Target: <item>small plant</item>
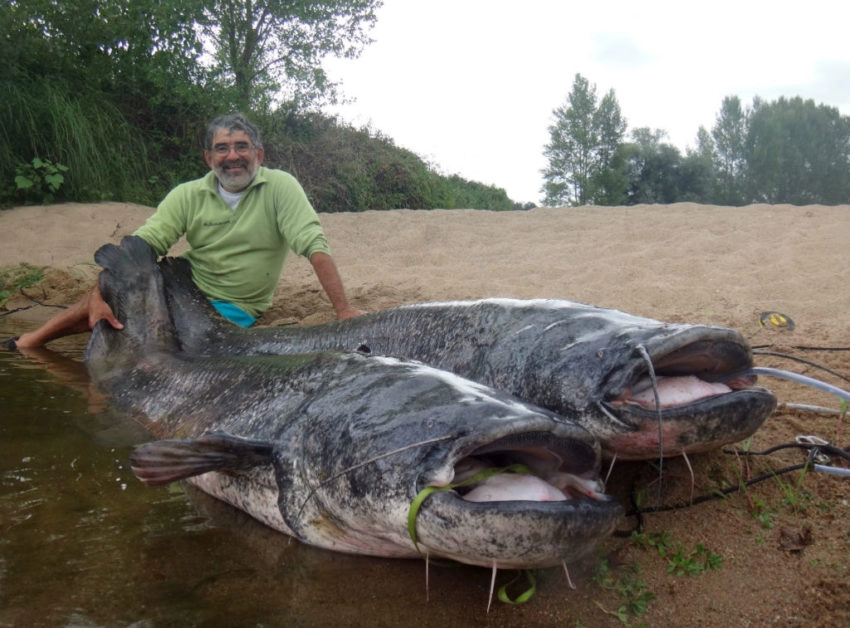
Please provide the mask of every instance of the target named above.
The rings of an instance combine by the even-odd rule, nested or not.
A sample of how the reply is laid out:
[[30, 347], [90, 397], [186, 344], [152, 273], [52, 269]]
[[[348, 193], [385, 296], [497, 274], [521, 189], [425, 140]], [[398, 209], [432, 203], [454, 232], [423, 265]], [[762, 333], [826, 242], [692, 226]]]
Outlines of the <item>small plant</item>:
[[751, 513], [753, 516], [759, 523], [763, 529], [770, 529], [774, 527], [773, 518], [776, 513], [769, 509], [763, 499], [762, 499], [756, 495], [751, 495], [751, 502], [752, 506]]
[[672, 542], [668, 533], [663, 532], [643, 533], [633, 532], [631, 536], [631, 540], [633, 544], [642, 549], [646, 549], [651, 547], [657, 549], [659, 554], [663, 556], [666, 549], [670, 547]]
[[604, 612], [615, 616], [624, 624], [628, 623], [630, 617], [638, 617], [646, 613], [649, 602], [655, 599], [655, 595], [647, 590], [648, 586], [646, 582], [639, 578], [640, 568], [637, 564], [625, 566], [622, 573], [616, 579], [607, 561], [602, 559], [593, 580], [602, 588], [616, 593], [625, 601], [614, 611], [608, 610], [597, 602], [597, 604]]
[[0, 307], [4, 306], [13, 293], [21, 288], [31, 286], [40, 282], [44, 276], [43, 270], [24, 263], [16, 266], [0, 269]]
[[812, 498], [811, 493], [802, 487], [803, 482], [809, 468], [805, 466], [801, 469], [796, 483], [792, 482], [785, 482], [777, 475], [775, 478], [783, 494], [783, 504], [789, 508], [792, 512], [797, 513], [805, 512], [808, 506], [806, 502], [810, 502]]
[[650, 547], [656, 549], [659, 555], [667, 561], [668, 565], [667, 572], [680, 577], [687, 575], [693, 575], [713, 569], [719, 569], [722, 565], [722, 556], [712, 553], [701, 543], [697, 543], [694, 550], [688, 551], [681, 541], [672, 541], [666, 532], [657, 532], [655, 533], [632, 533], [632, 540], [637, 546], [645, 549]]
[[713, 569], [719, 569], [722, 565], [722, 557], [709, 551], [702, 543], [697, 543], [695, 549], [689, 552], [686, 550], [683, 544], [677, 543], [675, 549], [671, 555], [667, 556], [668, 564], [667, 572], [672, 573], [679, 577], [686, 575], [695, 575]]
[[69, 168], [64, 165], [35, 157], [30, 163], [22, 163], [16, 167], [15, 184], [18, 192], [22, 194], [27, 201], [38, 201], [44, 203], [51, 203], [64, 183], [65, 177], [63, 173], [68, 172]]

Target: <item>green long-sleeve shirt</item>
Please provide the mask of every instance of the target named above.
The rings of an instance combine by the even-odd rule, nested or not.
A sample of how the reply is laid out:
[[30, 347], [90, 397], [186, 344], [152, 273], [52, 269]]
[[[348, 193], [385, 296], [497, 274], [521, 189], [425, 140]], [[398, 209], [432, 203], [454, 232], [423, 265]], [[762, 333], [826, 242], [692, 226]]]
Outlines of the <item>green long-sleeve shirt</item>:
[[200, 179], [181, 184], [172, 190], [159, 205], [156, 211], [135, 233], [151, 245], [158, 255], [164, 255], [185, 232], [190, 248], [183, 256], [190, 261], [195, 282], [208, 298], [230, 302], [256, 317], [270, 307], [289, 250], [308, 258], [316, 252], [329, 253], [329, 248], [318, 218], [299, 183], [289, 173], [261, 167], [233, 211], [218, 194], [217, 179], [212, 171]]

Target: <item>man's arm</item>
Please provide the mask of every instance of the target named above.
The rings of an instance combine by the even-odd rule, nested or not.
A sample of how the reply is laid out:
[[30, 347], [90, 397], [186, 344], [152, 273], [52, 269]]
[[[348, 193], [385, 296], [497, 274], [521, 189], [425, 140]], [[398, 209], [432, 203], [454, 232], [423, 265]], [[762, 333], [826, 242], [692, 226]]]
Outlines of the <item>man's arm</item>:
[[310, 257], [310, 261], [316, 275], [329, 298], [339, 320], [350, 318], [366, 313], [361, 310], [353, 308], [348, 304], [343, 285], [336, 266], [331, 256], [322, 252], [315, 252]]
[[60, 312], [34, 331], [23, 334], [16, 341], [16, 345], [22, 348], [39, 347], [52, 340], [73, 334], [89, 331], [100, 319], [106, 319], [111, 326], [116, 329], [123, 329], [122, 323], [117, 320], [108, 304], [104, 301], [96, 284], [93, 290], [75, 304]]

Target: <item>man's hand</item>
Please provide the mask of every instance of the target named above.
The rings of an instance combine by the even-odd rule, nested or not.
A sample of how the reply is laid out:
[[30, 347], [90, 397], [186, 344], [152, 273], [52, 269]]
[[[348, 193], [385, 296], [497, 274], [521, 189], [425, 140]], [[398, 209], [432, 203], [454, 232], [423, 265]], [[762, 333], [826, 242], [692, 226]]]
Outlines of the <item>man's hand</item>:
[[15, 342], [16, 346], [21, 349], [42, 347], [47, 342], [70, 334], [83, 333], [92, 329], [99, 320], [106, 319], [113, 328], [120, 330], [124, 327], [122, 323], [118, 321], [108, 304], [104, 301], [97, 286], [76, 303], [50, 319], [34, 331], [22, 334]]
[[343, 310], [337, 313], [337, 320], [343, 320], [356, 317], [365, 314], [366, 312], [362, 310], [350, 307], [348, 307]]
[[104, 318], [114, 329], [122, 330], [124, 326], [115, 316], [109, 305], [103, 299], [98, 286], [95, 286], [94, 290], [89, 294], [87, 306], [88, 318], [88, 327], [90, 331], [98, 322]]

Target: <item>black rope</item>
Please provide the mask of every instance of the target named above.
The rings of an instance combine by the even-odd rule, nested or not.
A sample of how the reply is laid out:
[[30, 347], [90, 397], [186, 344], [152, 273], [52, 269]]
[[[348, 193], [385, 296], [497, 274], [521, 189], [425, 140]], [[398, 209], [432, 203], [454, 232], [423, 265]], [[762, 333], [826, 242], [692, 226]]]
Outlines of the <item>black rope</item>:
[[29, 306], [21, 307], [11, 310], [0, 312], [0, 317], [2, 317], [6, 316], [33, 308], [36, 305], [31, 305]]
[[[812, 351], [850, 351], [850, 347], [819, 347], [799, 345], [790, 345], [793, 349]], [[759, 349], [768, 348], [775, 345], [769, 344], [767, 345], [754, 345], [750, 348], [755, 349]]]
[[794, 361], [822, 370], [849, 383], [850, 383], [850, 378], [834, 370], [827, 367], [803, 358], [777, 352], [768, 351], [754, 350], [753, 353], [757, 355], [763, 355], [777, 357]]
[[812, 454], [822, 453], [831, 456], [836, 456], [841, 458], [850, 462], [850, 447], [845, 449], [829, 444], [790, 443], [779, 445], [757, 452], [736, 449], [732, 450], [723, 450], [723, 453], [740, 455], [755, 456], [766, 456], [783, 449], [794, 448], [807, 450]]
[[20, 294], [30, 300], [34, 305], [25, 306], [6, 311], [0, 312], [0, 317], [6, 316], [30, 309], [37, 306], [64, 309], [68, 307], [64, 305], [56, 305], [43, 303], [27, 294], [20, 288]]
[[628, 537], [635, 532], [639, 533], [643, 531], [644, 523], [643, 515], [671, 511], [686, 508], [710, 501], [726, 498], [742, 489], [785, 474], [804, 469], [811, 468], [815, 462], [815, 456], [819, 453], [839, 457], [850, 462], [850, 447], [843, 449], [830, 444], [820, 444], [788, 443], [757, 452], [742, 450], [722, 450], [727, 454], [751, 456], [766, 456], [781, 450], [792, 448], [808, 450], [807, 460], [802, 463], [791, 465], [778, 470], [772, 470], [735, 485], [713, 491], [687, 501], [642, 508], [637, 505], [635, 486], [636, 482], [633, 478], [630, 494], [631, 509], [626, 512], [626, 517], [635, 517], [636, 521], [635, 526], [630, 530], [618, 530], [613, 534], [618, 537]]

